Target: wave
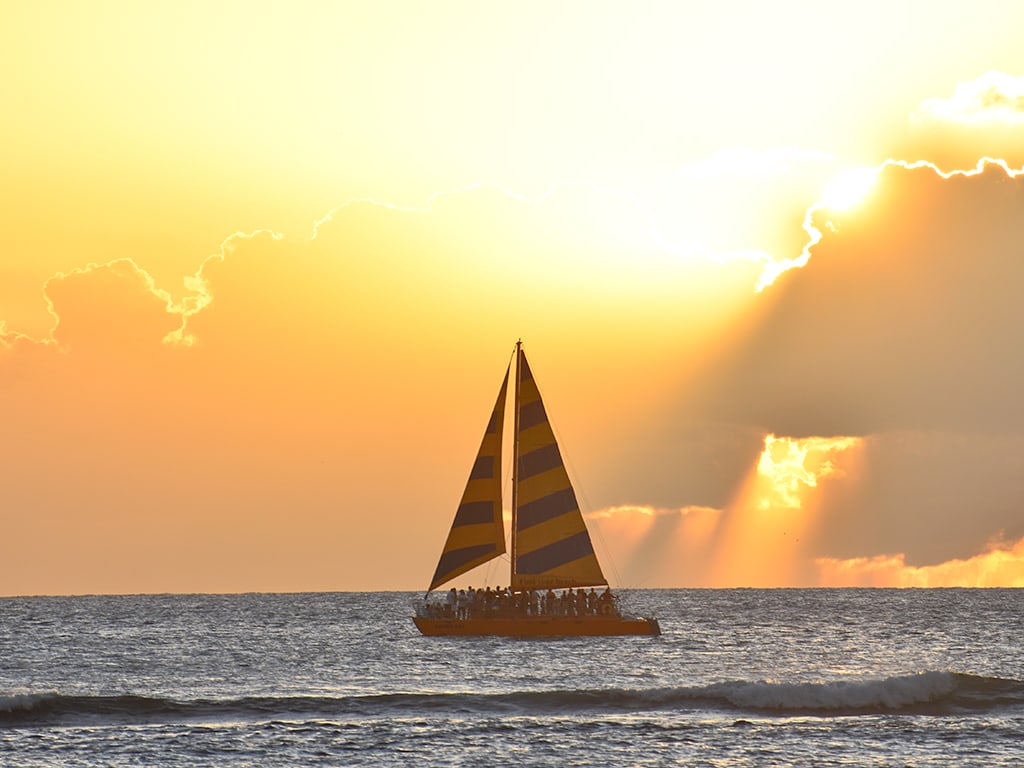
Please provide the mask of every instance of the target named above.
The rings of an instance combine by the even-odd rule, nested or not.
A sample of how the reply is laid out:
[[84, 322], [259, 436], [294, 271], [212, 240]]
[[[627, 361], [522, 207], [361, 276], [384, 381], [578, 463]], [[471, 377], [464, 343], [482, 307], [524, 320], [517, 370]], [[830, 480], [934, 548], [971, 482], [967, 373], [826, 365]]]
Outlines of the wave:
[[29, 693], [0, 696], [0, 728], [63, 725], [103, 725], [197, 721], [324, 719], [442, 714], [567, 716], [589, 713], [641, 713], [647, 711], [714, 711], [786, 716], [805, 715], [824, 717], [875, 714], [903, 714], [944, 715], [982, 713], [1006, 709], [1024, 709], [1024, 681], [936, 671], [887, 678], [798, 683], [754, 681], [730, 681], [701, 686], [637, 690], [613, 689], [524, 691], [504, 693], [400, 693], [329, 697], [250, 697], [237, 699], [184, 701], [135, 695], [79, 696], [54, 693]]

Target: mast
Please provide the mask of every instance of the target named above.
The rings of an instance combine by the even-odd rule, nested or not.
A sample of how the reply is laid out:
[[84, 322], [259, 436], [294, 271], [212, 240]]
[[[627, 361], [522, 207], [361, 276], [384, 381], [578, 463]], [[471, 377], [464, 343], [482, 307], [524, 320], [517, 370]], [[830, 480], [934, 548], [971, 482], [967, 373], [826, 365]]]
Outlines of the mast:
[[520, 338], [516, 343], [515, 353], [516, 359], [513, 416], [514, 420], [513, 427], [511, 519], [511, 574], [510, 585], [515, 583], [517, 558], [517, 533], [519, 454], [520, 398], [520, 378], [522, 353], [521, 349], [522, 343]]

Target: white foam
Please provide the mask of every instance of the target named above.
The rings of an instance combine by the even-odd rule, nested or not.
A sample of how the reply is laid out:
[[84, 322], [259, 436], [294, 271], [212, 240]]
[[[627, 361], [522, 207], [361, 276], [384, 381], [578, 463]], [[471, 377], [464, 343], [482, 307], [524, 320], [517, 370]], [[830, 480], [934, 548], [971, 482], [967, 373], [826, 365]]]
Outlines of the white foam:
[[57, 695], [54, 691], [50, 693], [19, 693], [4, 695], [0, 695], [0, 712], [13, 712], [21, 710], [29, 710], [45, 700], [53, 697]]
[[719, 684], [711, 687], [719, 695], [738, 707], [781, 710], [827, 710], [900, 709], [917, 704], [930, 702], [948, 695], [957, 687], [954, 675], [948, 672], [931, 671], [922, 673], [878, 679], [808, 683], [741, 682]]

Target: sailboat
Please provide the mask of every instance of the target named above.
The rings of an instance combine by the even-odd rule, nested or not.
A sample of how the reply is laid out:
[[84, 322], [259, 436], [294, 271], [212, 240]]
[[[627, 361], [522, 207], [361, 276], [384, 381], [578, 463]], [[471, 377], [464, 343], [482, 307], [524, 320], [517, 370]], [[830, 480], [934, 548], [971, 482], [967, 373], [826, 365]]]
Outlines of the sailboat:
[[[544, 406], [519, 340], [506, 372], [449, 533], [424, 600], [418, 604], [414, 622], [423, 635], [491, 635], [521, 637], [638, 635], [660, 635], [658, 620], [623, 614], [601, 569]], [[501, 465], [506, 403], [510, 375], [513, 379], [512, 514], [509, 588], [502, 590], [449, 590], [446, 596], [431, 593], [463, 574], [506, 553], [503, 519]], [[599, 595], [593, 588], [605, 587]]]

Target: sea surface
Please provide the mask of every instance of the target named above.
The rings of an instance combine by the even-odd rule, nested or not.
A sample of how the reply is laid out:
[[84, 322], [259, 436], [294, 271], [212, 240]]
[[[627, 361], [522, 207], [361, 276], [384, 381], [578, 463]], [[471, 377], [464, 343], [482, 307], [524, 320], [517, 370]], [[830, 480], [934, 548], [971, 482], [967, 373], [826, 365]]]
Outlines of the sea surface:
[[660, 619], [663, 636], [534, 640], [420, 637], [411, 621], [415, 594], [359, 593], [0, 598], [0, 767], [82, 766], [558, 766], [1024, 766], [1024, 590], [743, 590], [643, 590], [625, 593], [627, 607]]

